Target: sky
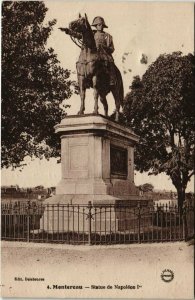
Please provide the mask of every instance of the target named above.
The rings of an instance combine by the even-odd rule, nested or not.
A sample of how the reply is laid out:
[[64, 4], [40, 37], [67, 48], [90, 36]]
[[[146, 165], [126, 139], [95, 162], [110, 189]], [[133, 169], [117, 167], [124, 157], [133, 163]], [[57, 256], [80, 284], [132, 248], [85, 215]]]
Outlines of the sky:
[[[95, 16], [102, 16], [105, 20], [108, 29], [105, 30], [113, 36], [115, 49], [113, 56], [115, 63], [122, 73], [125, 95], [128, 91], [134, 76], [138, 75], [142, 76], [150, 64], [155, 61], [160, 54], [180, 51], [185, 54], [192, 53], [194, 48], [194, 7], [192, 2], [132, 2], [128, 1], [124, 2], [109, 1], [109, 2], [84, 1], [80, 2], [76, 1], [44, 1], [48, 10], [45, 20], [46, 24], [49, 20], [56, 19], [57, 23], [54, 28], [46, 46], [54, 48], [62, 67], [71, 70], [71, 78], [76, 80], [76, 67], [75, 65], [79, 55], [80, 49], [71, 41], [70, 37], [66, 35], [57, 28], [62, 27], [67, 27], [70, 22], [78, 18], [79, 12], [82, 15], [87, 14], [90, 24]], [[17, 184], [22, 187], [41, 185], [48, 186], [54, 186], [60, 181], [61, 175], [61, 165], [57, 164], [55, 159], [51, 159], [50, 161], [26, 158], [27, 165], [22, 171], [16, 170], [2, 170], [2, 185], [13, 185]], [[150, 176], [136, 172], [135, 181], [137, 185], [148, 182], [152, 183], [156, 189], [176, 190], [166, 175]], [[69, 115], [73, 114], [77, 114], [80, 104], [80, 97], [74, 94], [67, 102], [72, 107], [66, 111]], [[94, 103], [92, 90], [88, 90], [86, 97], [86, 113], [92, 112]], [[107, 96], [109, 108], [109, 115], [114, 111], [114, 101], [111, 95]], [[140, 63], [143, 53], [148, 57], [148, 63], [144, 64]], [[193, 191], [193, 178], [188, 185], [187, 191]], [[103, 108], [100, 103], [100, 108], [99, 112], [103, 114]], [[128, 53], [123, 60], [124, 53]]]

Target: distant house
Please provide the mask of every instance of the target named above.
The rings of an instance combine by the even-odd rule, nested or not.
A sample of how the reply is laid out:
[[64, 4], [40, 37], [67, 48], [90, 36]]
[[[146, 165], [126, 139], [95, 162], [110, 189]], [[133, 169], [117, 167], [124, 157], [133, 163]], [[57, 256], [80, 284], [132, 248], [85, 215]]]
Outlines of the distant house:
[[54, 194], [55, 194], [55, 187], [47, 188], [42, 187], [44, 186], [38, 186], [34, 188], [31, 187], [27, 188], [19, 188], [19, 186], [2, 186], [1, 189], [1, 202], [4, 203], [17, 203], [21, 202], [23, 203], [28, 201], [35, 202], [43, 201], [50, 196]]
[[12, 186], [1, 186], [1, 194], [4, 193], [14, 193], [20, 190], [19, 186], [17, 185], [13, 186], [15, 185], [10, 185]]

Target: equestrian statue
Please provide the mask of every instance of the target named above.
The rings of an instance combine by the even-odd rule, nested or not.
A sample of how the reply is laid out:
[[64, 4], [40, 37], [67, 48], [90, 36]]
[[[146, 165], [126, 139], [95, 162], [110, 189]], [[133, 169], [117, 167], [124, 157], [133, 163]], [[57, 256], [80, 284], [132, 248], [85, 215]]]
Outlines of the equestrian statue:
[[112, 56], [114, 49], [113, 39], [111, 35], [104, 31], [104, 28], [108, 28], [103, 18], [98, 16], [94, 18], [92, 25], [97, 29], [92, 31], [86, 13], [84, 18], [80, 16], [77, 20], [73, 21], [69, 24], [69, 28], [58, 28], [70, 36], [74, 43], [82, 49], [76, 65], [81, 101], [81, 106], [78, 114], [84, 114], [85, 108], [85, 94], [87, 88], [94, 88], [94, 98], [95, 102], [93, 114], [98, 114], [98, 99], [99, 97], [104, 107], [105, 116], [108, 116], [108, 105], [106, 97], [109, 92], [112, 92], [115, 102], [116, 109], [115, 120], [118, 122], [120, 106], [123, 106], [124, 92], [122, 78], [120, 72], [114, 63], [114, 60]]

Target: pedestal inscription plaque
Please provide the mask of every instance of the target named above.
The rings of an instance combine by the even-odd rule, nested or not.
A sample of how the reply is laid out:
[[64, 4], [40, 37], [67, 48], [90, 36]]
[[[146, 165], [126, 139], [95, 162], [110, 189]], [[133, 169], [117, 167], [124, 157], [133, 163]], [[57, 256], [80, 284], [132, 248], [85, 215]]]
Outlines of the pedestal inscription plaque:
[[125, 149], [111, 145], [110, 148], [110, 163], [111, 175], [114, 175], [120, 177], [118, 178], [122, 178], [126, 179], [128, 174], [128, 156], [127, 149]]

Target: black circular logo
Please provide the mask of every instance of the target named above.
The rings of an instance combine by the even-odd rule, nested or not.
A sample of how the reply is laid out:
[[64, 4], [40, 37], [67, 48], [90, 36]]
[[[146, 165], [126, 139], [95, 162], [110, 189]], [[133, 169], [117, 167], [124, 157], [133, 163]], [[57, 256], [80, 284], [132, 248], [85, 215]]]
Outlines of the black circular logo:
[[162, 271], [161, 275], [161, 279], [165, 282], [170, 282], [174, 279], [174, 275], [173, 271], [169, 269], [166, 269]]

